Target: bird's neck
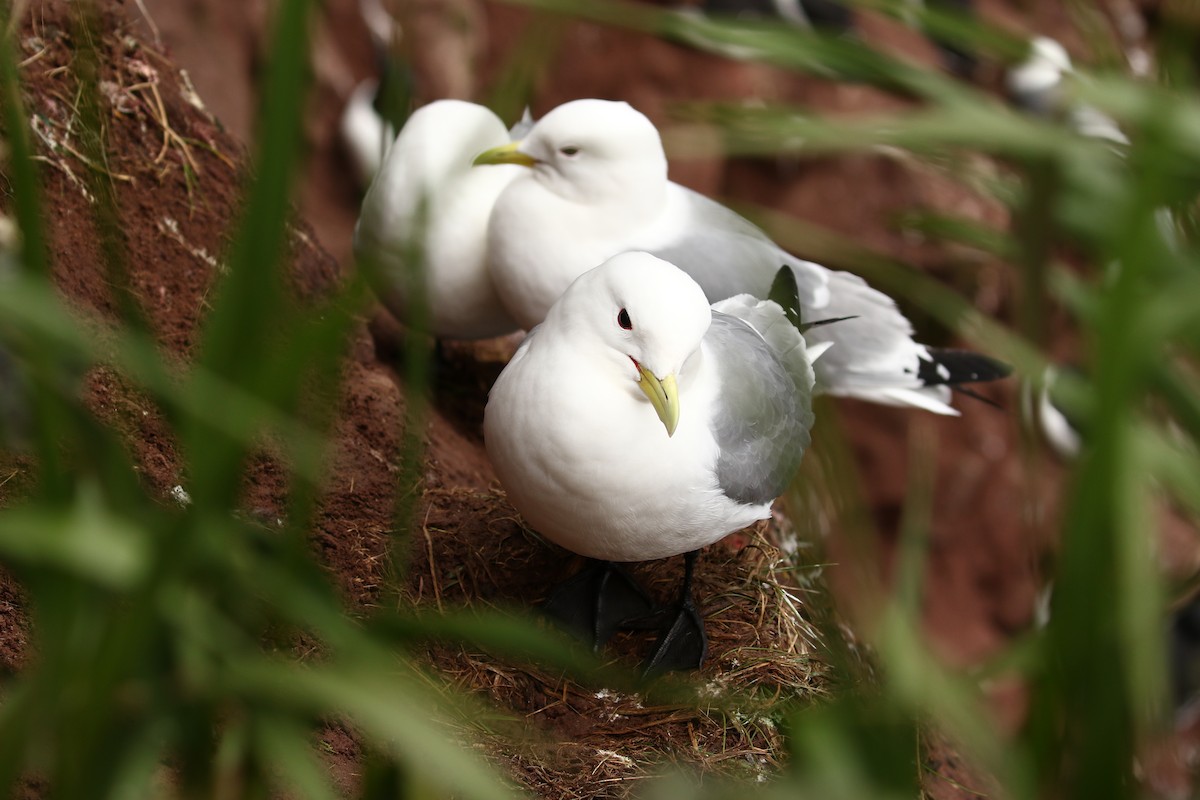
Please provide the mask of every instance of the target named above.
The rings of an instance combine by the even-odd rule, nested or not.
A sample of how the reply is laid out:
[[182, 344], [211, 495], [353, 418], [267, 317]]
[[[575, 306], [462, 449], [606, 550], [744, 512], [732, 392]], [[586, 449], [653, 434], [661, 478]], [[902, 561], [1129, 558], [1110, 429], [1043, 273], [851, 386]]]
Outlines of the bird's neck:
[[603, 220], [610, 222], [620, 230], [628, 229], [630, 225], [645, 221], [649, 215], [657, 214], [664, 206], [668, 184], [665, 167], [661, 170], [632, 165], [590, 177], [586, 182], [573, 182], [556, 175], [536, 176], [544, 187], [568, 203], [591, 209]]

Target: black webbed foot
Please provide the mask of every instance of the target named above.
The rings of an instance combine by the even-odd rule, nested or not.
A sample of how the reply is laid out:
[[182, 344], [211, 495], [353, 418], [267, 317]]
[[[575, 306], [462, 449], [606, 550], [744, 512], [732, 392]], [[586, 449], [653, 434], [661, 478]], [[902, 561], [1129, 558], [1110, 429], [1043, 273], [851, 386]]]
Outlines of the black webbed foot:
[[605, 561], [590, 561], [583, 569], [557, 586], [544, 603], [543, 608], [547, 615], [558, 621], [563, 627], [585, 641], [590, 641], [594, 650], [598, 650], [629, 618], [646, 616], [652, 609], [652, 604], [641, 588], [621, 565]]
[[707, 654], [707, 639], [703, 621], [689, 597], [676, 607], [668, 610], [673, 612], [662, 627], [663, 632], [643, 668], [643, 675], [648, 678], [670, 671], [698, 669], [702, 665]]
[[707, 654], [707, 638], [703, 622], [692, 600], [691, 589], [698, 550], [685, 554], [685, 575], [677, 602], [650, 614], [628, 618], [620, 626], [625, 629], [636, 630], [657, 630], [662, 631], [650, 656], [643, 665], [643, 676], [649, 678], [668, 671], [699, 669]]

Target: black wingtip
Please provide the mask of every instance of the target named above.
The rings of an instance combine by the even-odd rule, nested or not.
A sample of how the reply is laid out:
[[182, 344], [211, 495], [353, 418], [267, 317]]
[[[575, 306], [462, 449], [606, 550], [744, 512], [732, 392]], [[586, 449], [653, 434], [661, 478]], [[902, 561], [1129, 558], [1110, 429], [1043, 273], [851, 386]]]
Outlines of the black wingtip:
[[965, 350], [928, 347], [929, 359], [920, 359], [918, 378], [926, 385], [954, 385], [958, 384], [994, 381], [1009, 376], [1013, 367], [990, 357]]

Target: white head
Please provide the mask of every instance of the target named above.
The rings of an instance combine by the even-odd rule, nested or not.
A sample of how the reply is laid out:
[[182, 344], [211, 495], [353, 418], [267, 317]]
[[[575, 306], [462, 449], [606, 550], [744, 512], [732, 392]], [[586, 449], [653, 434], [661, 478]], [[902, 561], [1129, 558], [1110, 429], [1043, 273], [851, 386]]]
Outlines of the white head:
[[433, 177], [462, 174], [470, 170], [475, 157], [487, 150], [508, 141], [507, 128], [497, 115], [485, 106], [458, 100], [438, 100], [419, 108], [410, 116], [400, 134], [393, 152], [403, 153], [410, 163], [415, 162], [421, 165], [420, 173]]
[[641, 201], [648, 192], [656, 199], [664, 192], [667, 184], [667, 163], [660, 136], [649, 119], [626, 103], [583, 98], [560, 105], [536, 122], [523, 140], [505, 148], [497, 148], [478, 159], [478, 164], [517, 163], [533, 168], [535, 178], [552, 192], [574, 202], [589, 203]]
[[1057, 41], [1049, 37], [1039, 36], [1031, 40], [1029, 58], [1008, 70], [1006, 81], [1009, 91], [1016, 101], [1026, 107], [1038, 111], [1046, 111], [1054, 102], [1053, 95], [1063, 81], [1064, 75], [1073, 71], [1073, 65], [1065, 48]]
[[550, 311], [544, 324], [545, 335], [569, 337], [578, 347], [600, 357], [618, 378], [633, 381], [644, 391], [670, 433], [674, 432], [679, 413], [676, 377], [686, 360], [697, 351], [711, 321], [711, 308], [699, 284], [676, 266], [643, 252], [629, 252], [615, 256], [574, 280]]
[[1061, 72], [1069, 72], [1072, 68], [1072, 63], [1068, 53], [1061, 43], [1051, 37], [1039, 36], [1031, 40], [1031, 55], [1028, 63], [1041, 63], [1056, 68]]

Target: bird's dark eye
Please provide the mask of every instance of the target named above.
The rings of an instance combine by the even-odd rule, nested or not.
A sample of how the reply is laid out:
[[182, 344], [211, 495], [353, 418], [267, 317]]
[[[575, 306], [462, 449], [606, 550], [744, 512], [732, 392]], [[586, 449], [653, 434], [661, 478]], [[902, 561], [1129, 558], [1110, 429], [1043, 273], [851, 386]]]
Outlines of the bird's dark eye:
[[633, 325], [630, 316], [625, 308], [621, 308], [618, 313], [617, 320], [620, 327], [625, 330], [632, 330]]
[[564, 146], [558, 151], [563, 155], [569, 157], [575, 156], [580, 150], [580, 148], [576, 146]]

